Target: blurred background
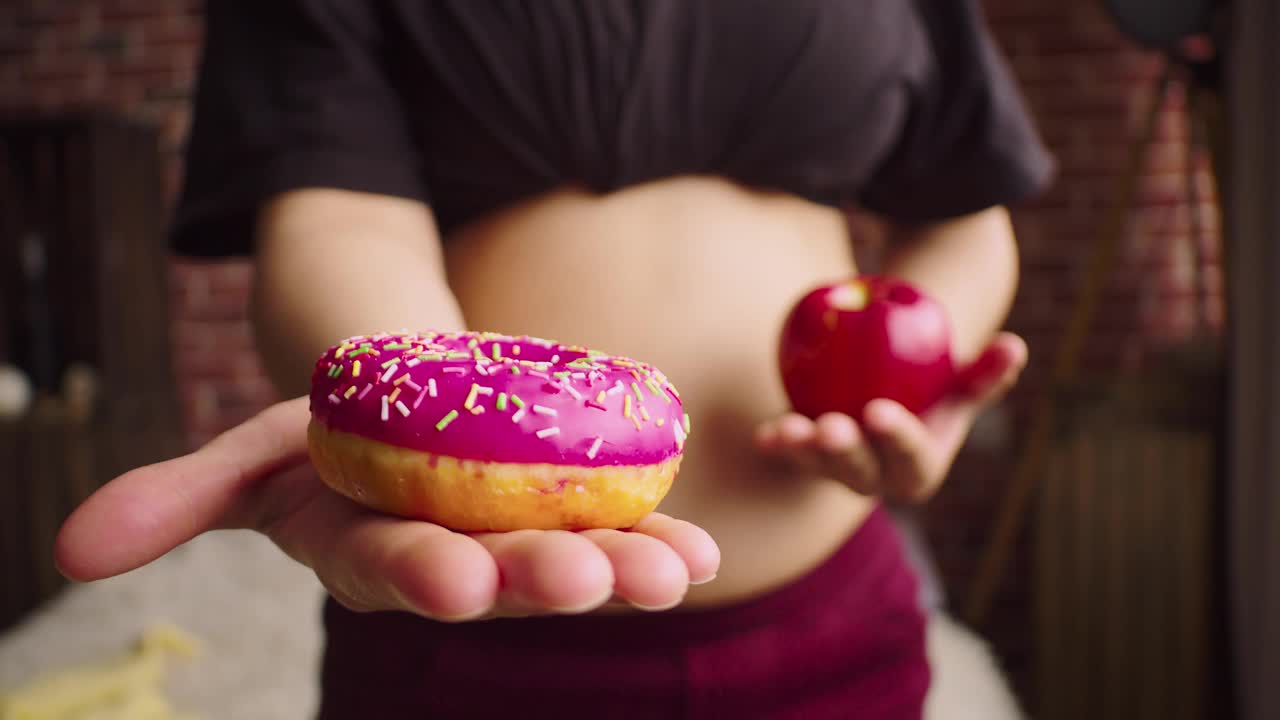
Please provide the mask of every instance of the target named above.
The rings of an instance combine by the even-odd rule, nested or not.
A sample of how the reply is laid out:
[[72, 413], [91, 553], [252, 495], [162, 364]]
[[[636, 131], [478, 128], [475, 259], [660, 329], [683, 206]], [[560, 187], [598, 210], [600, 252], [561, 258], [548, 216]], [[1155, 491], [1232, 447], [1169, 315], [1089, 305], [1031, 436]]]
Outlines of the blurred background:
[[[1272, 88], [1280, 14], [1269, 2], [983, 0], [986, 14], [1060, 167], [1054, 187], [1013, 215], [1022, 250], [1022, 282], [1009, 327], [1029, 340], [1033, 362], [1012, 397], [980, 424], [943, 491], [919, 516], [952, 611], [987, 638], [1032, 718], [1280, 718], [1280, 701], [1265, 679], [1280, 677], [1276, 653], [1261, 641], [1280, 637], [1280, 507], [1277, 483], [1280, 407], [1274, 375], [1277, 252], [1280, 95]], [[49, 539], [69, 507], [119, 471], [197, 446], [275, 399], [251, 347], [246, 308], [251, 269], [245, 262], [191, 263], [168, 258], [162, 239], [166, 213], [176, 194], [202, 31], [202, 2], [175, 0], [7, 0], [0, 7], [0, 689], [31, 673], [107, 650], [124, 635], [100, 629], [110, 619], [135, 632], [148, 621], [148, 597], [125, 593], [129, 607], [88, 620], [58, 616], [92, 607], [68, 598], [50, 562]], [[312, 603], [279, 563], [241, 580]], [[156, 582], [155, 593], [214, 593], [208, 576]], [[315, 641], [286, 636], [245, 642], [247, 653], [270, 643], [306, 654]], [[875, 246], [875, 226], [854, 217], [862, 242]], [[311, 667], [300, 667], [290, 682], [306, 683]]]

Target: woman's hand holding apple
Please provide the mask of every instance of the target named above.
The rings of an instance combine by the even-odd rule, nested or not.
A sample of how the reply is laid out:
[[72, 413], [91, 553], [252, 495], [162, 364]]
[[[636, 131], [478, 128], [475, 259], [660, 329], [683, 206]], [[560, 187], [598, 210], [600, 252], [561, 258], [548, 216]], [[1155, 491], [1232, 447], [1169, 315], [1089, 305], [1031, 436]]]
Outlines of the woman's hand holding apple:
[[841, 480], [860, 493], [907, 501], [923, 501], [936, 491], [979, 413], [1000, 399], [1017, 378], [1028, 357], [1025, 343], [1015, 335], [1000, 332], [966, 368], [956, 368], [951, 358], [949, 325], [944, 309], [913, 286], [884, 276], [863, 276], [813, 290], [796, 304], [784, 328], [779, 349], [780, 370], [795, 411], [759, 425], [755, 444], [766, 454], [795, 463], [804, 469]]

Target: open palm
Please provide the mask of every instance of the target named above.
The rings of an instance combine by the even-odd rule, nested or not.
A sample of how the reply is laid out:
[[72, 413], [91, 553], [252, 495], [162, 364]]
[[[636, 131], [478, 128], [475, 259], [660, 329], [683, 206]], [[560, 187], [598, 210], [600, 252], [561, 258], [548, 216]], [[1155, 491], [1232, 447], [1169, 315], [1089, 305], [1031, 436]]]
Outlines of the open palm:
[[307, 459], [305, 430], [309, 415], [306, 397], [276, 404], [191, 454], [128, 472], [102, 487], [71, 514], [59, 532], [54, 552], [61, 571], [72, 579], [86, 581], [108, 577], [140, 567], [206, 531], [223, 528], [250, 528], [265, 534], [294, 559], [311, 567], [336, 600], [355, 611], [406, 610], [436, 619], [454, 621], [494, 616], [585, 612], [612, 601], [647, 609], [664, 609], [680, 603], [690, 585], [711, 580], [719, 565], [719, 549], [707, 533], [690, 523], [654, 512], [630, 530], [543, 531], [530, 530], [501, 533], [458, 533], [430, 523], [397, 518], [369, 511], [329, 490], [318, 480]]
[[842, 413], [828, 413], [813, 419], [791, 412], [765, 422], [756, 429], [756, 446], [767, 456], [780, 459], [811, 472], [838, 479], [860, 493], [909, 502], [921, 502], [937, 491], [978, 415], [998, 401], [1015, 384], [1027, 360], [1028, 351], [1024, 340], [1010, 333], [999, 333], [977, 358], [962, 371], [955, 392], [918, 417], [895, 401], [877, 398], [866, 405], [860, 422]]

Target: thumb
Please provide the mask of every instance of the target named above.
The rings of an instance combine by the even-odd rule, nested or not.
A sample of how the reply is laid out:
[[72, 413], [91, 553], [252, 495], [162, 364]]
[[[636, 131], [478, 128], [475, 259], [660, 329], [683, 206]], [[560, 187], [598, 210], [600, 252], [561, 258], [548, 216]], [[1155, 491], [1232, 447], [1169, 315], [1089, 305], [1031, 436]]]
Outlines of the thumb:
[[971, 363], [958, 372], [955, 392], [969, 402], [982, 406], [996, 402], [1015, 384], [1028, 360], [1028, 347], [1022, 338], [1012, 333], [1000, 332]]
[[62, 573], [71, 579], [85, 581], [109, 577], [143, 566], [207, 530], [244, 525], [244, 518], [252, 517], [241, 502], [257, 482], [306, 459], [305, 429], [308, 416], [308, 399], [303, 397], [273, 406], [219, 436], [194, 453], [130, 471], [107, 483], [71, 513], [55, 538], [54, 559]]

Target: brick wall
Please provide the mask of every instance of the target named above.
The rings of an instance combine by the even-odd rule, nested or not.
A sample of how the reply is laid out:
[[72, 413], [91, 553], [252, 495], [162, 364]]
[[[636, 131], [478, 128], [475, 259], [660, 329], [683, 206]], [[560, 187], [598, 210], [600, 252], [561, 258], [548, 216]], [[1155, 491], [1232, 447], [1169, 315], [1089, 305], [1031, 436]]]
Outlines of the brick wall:
[[[0, 3], [0, 105], [54, 110], [86, 106], [105, 107], [150, 121], [162, 129], [164, 150], [171, 156], [176, 155], [187, 129], [189, 97], [203, 29], [199, 2], [188, 0], [151, 1], [125, 0], [18, 0]], [[169, 168], [170, 178], [176, 178], [177, 165]]]
[[246, 318], [252, 267], [240, 261], [207, 264], [175, 261], [172, 265], [171, 282], [174, 358], [190, 443], [195, 448], [217, 433], [246, 419], [277, 398], [253, 350], [252, 334]]
[[[1062, 169], [1054, 189], [1014, 216], [1023, 249], [1023, 281], [1010, 326], [1030, 339], [1033, 363], [1010, 406], [1020, 413], [1041, 383], [1069, 308], [1077, 295], [1086, 251], [1114, 198], [1123, 163], [1161, 61], [1124, 41], [1094, 2], [1066, 3], [1053, 0], [985, 0], [989, 18]], [[94, 104], [149, 120], [161, 128], [171, 198], [180, 168], [179, 149], [188, 124], [188, 104], [201, 33], [200, 2], [170, 0], [21, 0], [0, 5], [0, 105], [56, 109]], [[1204, 161], [1186, 157], [1183, 100], [1175, 93], [1161, 113], [1158, 141], [1143, 175], [1139, 202], [1124, 241], [1124, 274], [1108, 286], [1105, 312], [1086, 355], [1091, 368], [1137, 368], [1164, 345], [1185, 336], [1191, 312], [1190, 218], [1182, 172]], [[173, 343], [189, 439], [194, 446], [248, 415], [273, 397], [253, 353], [244, 317], [250, 270], [243, 262], [206, 265], [176, 262], [172, 266]], [[1009, 452], [970, 450], [959, 459], [955, 476], [925, 516], [949, 587], [962, 592], [985, 536], [997, 489], [994, 479], [1008, 476]], [[1016, 668], [1029, 659], [1027, 582], [1012, 582], [998, 596], [1001, 617], [991, 634], [1007, 661]], [[1216, 223], [1201, 238], [1214, 299], [1210, 315], [1219, 317]], [[1015, 557], [1014, 577], [1029, 578], [1025, 554]], [[1212, 186], [1201, 174], [1205, 203], [1213, 203]]]

